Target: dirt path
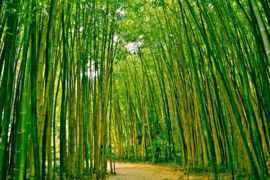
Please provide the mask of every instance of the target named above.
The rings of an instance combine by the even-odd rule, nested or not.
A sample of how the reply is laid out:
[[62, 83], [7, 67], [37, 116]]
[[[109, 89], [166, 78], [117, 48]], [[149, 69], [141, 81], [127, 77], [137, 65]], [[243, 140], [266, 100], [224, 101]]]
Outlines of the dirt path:
[[[177, 171], [174, 166], [170, 165], [164, 165], [137, 163], [132, 163], [116, 162], [115, 165], [116, 171], [116, 175], [109, 175], [107, 179], [110, 180], [188, 180], [186, 179], [193, 180], [210, 180], [214, 179], [213, 174], [199, 173], [191, 172], [188, 178], [178, 167]], [[230, 175], [226, 173], [222, 173], [218, 175], [218, 179], [227, 180], [231, 179]], [[109, 162], [108, 164], [108, 172], [110, 172], [109, 168], [110, 168]]]
[[182, 172], [173, 170], [173, 168], [164, 166], [156, 165], [145, 164], [125, 163], [120, 163], [118, 161], [115, 165], [117, 175], [110, 175], [108, 179], [109, 180], [182, 180], [184, 176]]

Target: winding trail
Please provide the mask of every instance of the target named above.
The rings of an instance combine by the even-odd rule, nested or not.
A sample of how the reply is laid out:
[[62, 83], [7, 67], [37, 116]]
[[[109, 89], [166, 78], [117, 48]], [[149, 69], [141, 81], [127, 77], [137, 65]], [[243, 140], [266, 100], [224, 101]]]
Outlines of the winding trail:
[[176, 171], [171, 167], [167, 166], [156, 165], [146, 164], [132, 163], [128, 163], [116, 162], [115, 165], [116, 171], [116, 175], [110, 175], [108, 179], [109, 180], [180, 180], [184, 179], [184, 175], [183, 172], [179, 171], [180, 170]]
[[[211, 174], [203, 172], [199, 173], [198, 172], [194, 172], [190, 173], [188, 177], [184, 173], [184, 172], [180, 170], [180, 167], [176, 167], [175, 165], [161, 164], [163, 165], [157, 164], [136, 163], [132, 163], [128, 162], [127, 163], [121, 162], [117, 162], [115, 163], [116, 175], [109, 174], [107, 179], [110, 180], [210, 180], [214, 179], [214, 177], [212, 173]], [[227, 180], [231, 180], [232, 178], [230, 174], [231, 173], [219, 173], [218, 175], [218, 179]], [[108, 172], [110, 172], [110, 166], [109, 162], [107, 166], [108, 168]]]

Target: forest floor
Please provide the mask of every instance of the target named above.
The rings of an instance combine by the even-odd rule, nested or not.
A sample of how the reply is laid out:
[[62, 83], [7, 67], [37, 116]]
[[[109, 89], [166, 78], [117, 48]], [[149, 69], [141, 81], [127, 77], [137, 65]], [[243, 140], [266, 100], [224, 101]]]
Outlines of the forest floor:
[[[189, 180], [207, 180], [214, 179], [213, 174], [209, 173], [204, 173], [192, 172], [188, 174], [190, 175], [185, 175], [183, 171], [179, 170], [181, 169], [175, 165], [162, 163], [163, 164], [138, 163], [136, 163], [126, 162], [128, 163], [120, 162], [116, 162], [115, 164], [116, 174], [109, 174], [107, 179], [110, 180]], [[228, 173], [222, 173], [218, 175], [218, 179], [225, 180], [231, 179], [231, 175]], [[108, 172], [110, 172], [110, 166], [108, 162]]]

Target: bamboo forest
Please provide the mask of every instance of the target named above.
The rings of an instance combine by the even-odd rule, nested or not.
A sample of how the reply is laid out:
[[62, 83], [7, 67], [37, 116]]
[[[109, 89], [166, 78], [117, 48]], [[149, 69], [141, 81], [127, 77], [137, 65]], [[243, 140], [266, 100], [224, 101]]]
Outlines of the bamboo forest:
[[0, 180], [49, 180], [53, 179], [140, 180], [202, 179], [265, 180], [270, 179], [270, 0], [0, 0]]

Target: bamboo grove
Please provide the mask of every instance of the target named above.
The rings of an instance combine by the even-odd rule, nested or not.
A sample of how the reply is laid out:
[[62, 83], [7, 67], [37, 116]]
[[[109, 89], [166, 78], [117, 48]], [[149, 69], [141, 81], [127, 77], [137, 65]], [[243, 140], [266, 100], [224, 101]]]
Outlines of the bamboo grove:
[[87, 0], [0, 0], [0, 135], [0, 179], [91, 179], [106, 179], [107, 168], [113, 174], [113, 160], [148, 161], [155, 163], [165, 161], [174, 161], [186, 171], [194, 171], [199, 169], [212, 172], [217, 180], [220, 172], [229, 171], [234, 179], [240, 179], [239, 170], [249, 179], [269, 179], [270, 147], [270, 25], [270, 2], [266, 0], [157, 0], [153, 1]]

